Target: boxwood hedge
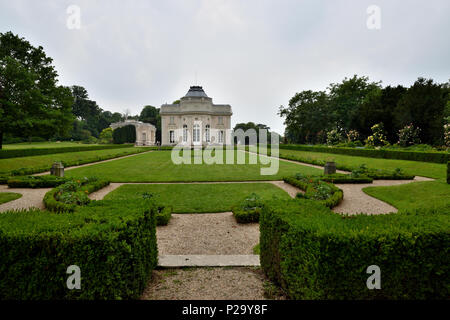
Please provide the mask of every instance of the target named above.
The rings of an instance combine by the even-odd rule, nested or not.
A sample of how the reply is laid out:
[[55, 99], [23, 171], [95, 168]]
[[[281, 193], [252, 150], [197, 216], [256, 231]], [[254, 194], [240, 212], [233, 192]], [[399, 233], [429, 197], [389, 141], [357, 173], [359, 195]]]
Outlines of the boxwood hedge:
[[0, 159], [23, 157], [62, 153], [77, 152], [112, 149], [125, 148], [132, 146], [133, 145], [106, 145], [84, 146], [76, 146], [56, 148], [40, 148], [18, 149], [4, 149], [0, 150]]
[[64, 183], [70, 180], [67, 178], [50, 175], [44, 176], [13, 176], [8, 178], [7, 183], [10, 188], [46, 188], [55, 187]]
[[[0, 216], [0, 299], [42, 300], [53, 299], [134, 299], [141, 295], [157, 263], [157, 256], [155, 207], [129, 203], [125, 204], [115, 201], [94, 201], [85, 207], [78, 207], [76, 212], [56, 215], [46, 211], [33, 210], [4, 212]], [[68, 290], [66, 283], [68, 278], [67, 269], [72, 264], [81, 268], [81, 289]]]
[[328, 153], [375, 158], [392, 159], [416, 161], [438, 163], [445, 163], [450, 161], [450, 153], [446, 152], [431, 152], [409, 151], [379, 149], [368, 149], [352, 148], [338, 147], [318, 146], [296, 145], [288, 145], [280, 144], [280, 149], [306, 151]]
[[110, 182], [106, 180], [98, 180], [93, 177], [89, 178], [85, 178], [81, 180], [74, 180], [72, 179], [65, 183], [47, 192], [44, 197], [43, 200], [45, 206], [48, 210], [59, 213], [68, 212], [73, 212], [78, 206], [91, 202], [87, 195], [101, 189], [109, 184]]
[[315, 200], [319, 203], [327, 207], [332, 208], [338, 205], [342, 201], [343, 197], [343, 191], [337, 187], [330, 183], [323, 181], [317, 177], [287, 177], [283, 178], [284, 182], [294, 186], [304, 191], [304, 194], [300, 193], [297, 194], [297, 198], [303, 198]]
[[[349, 216], [338, 215], [317, 202], [304, 199], [295, 199], [287, 201], [274, 200], [266, 203], [260, 217], [260, 229], [261, 265], [268, 277], [280, 285], [290, 299], [448, 299], [450, 292], [449, 272], [450, 264], [450, 227], [449, 210], [420, 211], [372, 216], [363, 215]], [[366, 285], [368, 277], [367, 268], [372, 265], [378, 265], [381, 270], [381, 289], [369, 290]]]

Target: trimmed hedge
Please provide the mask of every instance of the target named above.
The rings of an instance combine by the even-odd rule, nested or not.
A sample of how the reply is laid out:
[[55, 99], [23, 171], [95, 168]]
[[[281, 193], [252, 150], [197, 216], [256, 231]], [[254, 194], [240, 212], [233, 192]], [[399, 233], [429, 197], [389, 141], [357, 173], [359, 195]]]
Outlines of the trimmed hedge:
[[69, 180], [68, 178], [60, 177], [49, 175], [45, 176], [26, 176], [10, 177], [7, 181], [8, 186], [11, 188], [44, 188], [55, 187], [65, 183]]
[[3, 159], [21, 157], [36, 156], [43, 155], [64, 153], [77, 152], [100, 150], [114, 149], [130, 147], [130, 145], [97, 145], [95, 146], [75, 146], [71, 147], [51, 148], [40, 148], [18, 149], [4, 149], [0, 150], [0, 159]]
[[[98, 180], [94, 178], [84, 178], [87, 179], [83, 181], [77, 180], [71, 180], [47, 192], [44, 197], [43, 200], [46, 209], [57, 213], [74, 212], [78, 206], [87, 204], [91, 201], [86, 195], [101, 189], [109, 184], [110, 182], [106, 180]], [[58, 199], [65, 195], [67, 195], [68, 201], [63, 201], [62, 199]]]
[[320, 180], [325, 181], [330, 183], [347, 184], [357, 184], [372, 183], [374, 179], [364, 175], [358, 176], [353, 176], [350, 174], [331, 174], [333, 175], [328, 175], [320, 176]]
[[[338, 205], [342, 201], [343, 197], [343, 191], [337, 187], [330, 183], [322, 181], [320, 178], [314, 177], [306, 177], [302, 179], [298, 179], [295, 177], [286, 177], [282, 179], [287, 183], [296, 187], [304, 191], [306, 193], [297, 193], [297, 198], [303, 198], [315, 200], [319, 203], [329, 208], [332, 208]], [[320, 193], [320, 188], [322, 188], [322, 193]], [[325, 199], [322, 198], [326, 195]]]
[[172, 211], [173, 211], [172, 207], [157, 207], [158, 209], [156, 215], [156, 225], [159, 226], [164, 226], [168, 224], [171, 218]]
[[339, 154], [353, 156], [357, 156], [375, 158], [405, 160], [426, 162], [439, 163], [445, 163], [450, 161], [450, 153], [446, 152], [430, 152], [408, 151], [391, 150], [381, 149], [362, 149], [356, 148], [334, 147], [317, 146], [295, 145], [288, 145], [280, 144], [280, 149], [293, 150], [327, 153]]
[[127, 126], [120, 127], [114, 130], [113, 131], [113, 140], [115, 144], [131, 143], [135, 143], [136, 141], [136, 127], [133, 125], [125, 125]]
[[254, 207], [256, 208], [246, 210], [238, 206], [236, 206], [232, 208], [233, 215], [238, 223], [255, 223], [259, 222], [259, 218], [262, 211], [262, 207]]
[[0, 175], [0, 185], [5, 184], [7, 184], [7, 182], [11, 177], [8, 175]]
[[[450, 271], [450, 225], [449, 212], [427, 211], [419, 211], [399, 214], [342, 216], [335, 213], [315, 201], [294, 199], [287, 201], [274, 200], [266, 203], [260, 217], [260, 226], [261, 266], [269, 278], [282, 287], [289, 298], [294, 299], [447, 299], [450, 295], [449, 275]], [[370, 265], [378, 265], [381, 270], [381, 290], [369, 290], [365, 284], [369, 276], [366, 271]]]
[[233, 215], [238, 223], [255, 223], [259, 222], [259, 217], [263, 207], [264, 203], [256, 193], [252, 193], [248, 196], [238, 205], [233, 206], [232, 209]]
[[[130, 203], [125, 204], [115, 201], [94, 201], [87, 206], [77, 208], [76, 212], [56, 215], [46, 211], [35, 210], [5, 212], [0, 215], [0, 299], [29, 300], [80, 299], [136, 299], [140, 297], [157, 263], [157, 255], [155, 207], [144, 207]], [[79, 266], [81, 271], [81, 290], [67, 290], [66, 282], [69, 276], [66, 272], [70, 265]]]

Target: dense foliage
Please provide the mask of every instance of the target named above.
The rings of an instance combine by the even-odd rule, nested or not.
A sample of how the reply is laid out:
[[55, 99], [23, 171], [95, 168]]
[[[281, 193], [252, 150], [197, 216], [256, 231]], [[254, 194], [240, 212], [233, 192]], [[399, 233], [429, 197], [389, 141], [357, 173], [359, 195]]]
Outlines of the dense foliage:
[[73, 119], [71, 108], [73, 101], [69, 88], [58, 85], [58, 75], [55, 68], [52, 64], [53, 60], [46, 55], [42, 47], [33, 47], [28, 41], [10, 32], [0, 33], [0, 150], [2, 146], [4, 133], [24, 137], [37, 136], [48, 138], [52, 137], [56, 133], [62, 135], [67, 134]]
[[10, 177], [7, 181], [8, 187], [13, 188], [52, 188], [60, 185], [65, 183], [70, 179], [51, 175], [47, 175], [45, 176], [16, 176]]
[[[157, 263], [157, 252], [155, 219], [156, 209], [151, 206], [144, 206], [140, 203], [126, 203], [114, 201], [95, 201], [84, 207], [78, 207], [75, 213], [65, 213], [57, 215], [50, 212], [33, 209], [26, 211], [11, 211], [0, 214], [0, 299], [29, 300], [70, 299], [135, 299], [140, 297]], [[79, 266], [81, 274], [81, 290], [68, 290], [66, 283], [68, 277], [67, 268], [72, 265]]]
[[135, 143], [136, 141], [136, 129], [134, 125], [128, 125], [118, 128], [113, 131], [113, 140], [115, 144], [131, 143]]
[[[448, 212], [442, 212], [438, 210], [426, 210], [394, 214], [370, 216], [365, 215], [347, 216], [338, 215], [316, 201], [295, 199], [288, 201], [272, 201], [265, 204], [260, 219], [260, 250], [261, 266], [270, 279], [282, 287], [289, 298], [296, 299], [448, 299], [450, 292], [448, 281], [450, 261], [450, 241]], [[381, 290], [369, 290], [366, 285], [369, 275], [366, 271], [370, 265], [378, 265], [381, 270]]]
[[[368, 142], [373, 145], [394, 144], [399, 141], [398, 132], [409, 124], [420, 129], [417, 137], [423, 143], [442, 146], [444, 142], [444, 124], [450, 112], [448, 105], [450, 88], [450, 83], [438, 84], [430, 79], [419, 78], [411, 87], [407, 88], [400, 86], [394, 87], [388, 86], [383, 88], [380, 83], [372, 82], [366, 77], [355, 76], [351, 78], [346, 78], [340, 83], [330, 85], [327, 92], [321, 91], [315, 92], [310, 90], [297, 93], [291, 98], [287, 107], [281, 106], [278, 114], [285, 119], [286, 130], [285, 135], [289, 143], [325, 143], [327, 139], [330, 144], [337, 144], [352, 131], [357, 133], [359, 141], [363, 141], [371, 137]], [[373, 125], [383, 126], [384, 132], [377, 132], [374, 137]]]

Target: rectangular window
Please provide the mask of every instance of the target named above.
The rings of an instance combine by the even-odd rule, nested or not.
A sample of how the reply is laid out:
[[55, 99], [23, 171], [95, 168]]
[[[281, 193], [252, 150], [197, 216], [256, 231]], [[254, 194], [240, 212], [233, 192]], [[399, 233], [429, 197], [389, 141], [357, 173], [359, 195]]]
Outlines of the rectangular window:
[[223, 117], [218, 117], [218, 124], [223, 124]]
[[169, 142], [171, 143], [175, 143], [175, 137], [174, 132], [175, 131], [171, 130], [169, 132]]
[[219, 131], [218, 142], [220, 143], [224, 143], [224, 131], [222, 130]]
[[174, 124], [174, 118], [172, 115], [170, 118], [170, 124]]

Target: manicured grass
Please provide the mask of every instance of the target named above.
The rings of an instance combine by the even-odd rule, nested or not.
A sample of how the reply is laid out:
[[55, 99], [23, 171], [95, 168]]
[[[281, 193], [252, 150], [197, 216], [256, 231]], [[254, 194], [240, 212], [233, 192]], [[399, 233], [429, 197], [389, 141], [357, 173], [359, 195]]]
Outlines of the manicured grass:
[[246, 164], [226, 164], [174, 164], [171, 159], [171, 151], [155, 151], [128, 158], [118, 160], [75, 169], [67, 171], [67, 176], [71, 177], [94, 176], [107, 179], [113, 182], [168, 182], [211, 181], [249, 181], [272, 180], [280, 180], [285, 176], [289, 176], [297, 173], [310, 174], [321, 174], [322, 170], [284, 161], [279, 161], [279, 169], [277, 175], [261, 175], [260, 167], [268, 167], [269, 165], [259, 164], [248, 164], [249, 154], [245, 153], [246, 160]]
[[18, 193], [6, 192], [0, 192], [0, 204], [7, 203], [7, 202], [15, 200], [22, 197], [22, 195]]
[[0, 172], [7, 172], [24, 168], [33, 168], [50, 167], [54, 161], [75, 162], [82, 161], [86, 159], [91, 159], [95, 162], [97, 157], [103, 157], [112, 158], [126, 154], [130, 154], [137, 153], [141, 148], [130, 147], [130, 148], [111, 149], [103, 150], [98, 150], [77, 152], [54, 154], [35, 156], [14, 158], [4, 159], [0, 159]]
[[436, 181], [416, 182], [413, 183], [395, 186], [383, 187], [369, 187], [362, 189], [365, 193], [388, 203], [396, 207], [400, 211], [423, 208], [440, 208], [440, 211], [450, 213], [450, 185], [440, 180]]
[[52, 148], [73, 147], [81, 147], [86, 146], [86, 147], [99, 145], [97, 144], [84, 144], [80, 142], [74, 142], [64, 141], [59, 143], [55, 142], [28, 142], [12, 144], [5, 144], [2, 148], [7, 150], [10, 149], [10, 150], [15, 149], [22, 149], [43, 148]]
[[392, 170], [399, 168], [403, 169], [406, 174], [422, 176], [439, 179], [444, 179], [446, 172], [446, 164], [428, 163], [415, 161], [399, 160], [383, 159], [371, 158], [324, 153], [300, 151], [294, 150], [288, 150], [280, 149], [280, 157], [292, 155], [292, 156], [329, 161], [334, 161], [339, 164], [349, 166], [359, 166], [363, 164], [366, 164], [368, 168]]
[[173, 207], [173, 212], [180, 213], [207, 213], [231, 211], [231, 207], [241, 202], [249, 195], [254, 192], [264, 200], [269, 200], [275, 197], [285, 200], [290, 199], [290, 196], [283, 190], [269, 183], [224, 183], [222, 184], [157, 184], [147, 185], [143, 184], [127, 185], [123, 185], [106, 196], [104, 200], [112, 200], [135, 201], [143, 198], [142, 195], [145, 192], [153, 194], [156, 200], [160, 205]]

